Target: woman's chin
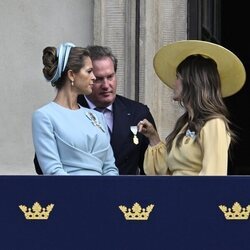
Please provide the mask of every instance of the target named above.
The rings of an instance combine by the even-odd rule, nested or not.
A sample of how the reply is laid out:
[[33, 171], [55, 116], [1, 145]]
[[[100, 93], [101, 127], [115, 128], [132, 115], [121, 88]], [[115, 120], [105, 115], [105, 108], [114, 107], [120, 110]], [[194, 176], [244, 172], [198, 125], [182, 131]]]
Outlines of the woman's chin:
[[92, 92], [92, 88], [88, 90], [86, 91], [85, 91], [84, 95], [90, 95]]

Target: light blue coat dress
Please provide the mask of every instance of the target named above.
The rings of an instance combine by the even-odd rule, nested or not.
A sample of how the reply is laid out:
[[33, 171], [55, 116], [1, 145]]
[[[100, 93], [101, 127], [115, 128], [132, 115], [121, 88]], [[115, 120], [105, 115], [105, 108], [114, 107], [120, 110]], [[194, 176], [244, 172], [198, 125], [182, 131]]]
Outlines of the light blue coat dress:
[[34, 146], [38, 161], [42, 170], [45, 175], [118, 175], [118, 170], [115, 165], [115, 161], [109, 138], [109, 134], [106, 122], [102, 113], [82, 107], [76, 110], [71, 110], [63, 107], [54, 102], [52, 102], [33, 112], [32, 121], [32, 133]]

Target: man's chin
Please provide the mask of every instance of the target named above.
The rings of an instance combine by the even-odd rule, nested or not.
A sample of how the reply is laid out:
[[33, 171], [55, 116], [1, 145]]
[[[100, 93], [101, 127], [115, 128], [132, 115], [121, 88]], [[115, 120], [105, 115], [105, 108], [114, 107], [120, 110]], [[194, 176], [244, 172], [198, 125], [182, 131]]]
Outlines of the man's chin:
[[106, 97], [105, 96], [101, 96], [103, 97], [99, 100], [104, 104], [106, 105], [104, 106], [108, 106], [112, 104], [115, 98], [115, 97], [110, 95]]

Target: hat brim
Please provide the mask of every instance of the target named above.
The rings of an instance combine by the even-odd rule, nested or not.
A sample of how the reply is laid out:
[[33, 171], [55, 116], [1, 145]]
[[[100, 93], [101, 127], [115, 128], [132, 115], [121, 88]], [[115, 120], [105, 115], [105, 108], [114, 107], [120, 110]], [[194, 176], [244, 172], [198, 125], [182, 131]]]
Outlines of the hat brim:
[[231, 96], [240, 90], [243, 86], [246, 80], [246, 74], [244, 66], [238, 57], [233, 53], [229, 50], [217, 44], [209, 42], [197, 40], [182, 40], [167, 45], [160, 48], [158, 52], [154, 55], [153, 65], [156, 73], [160, 80], [171, 88], [173, 88], [176, 77], [176, 69], [179, 64], [187, 57], [191, 55], [197, 54], [201, 54], [208, 57], [212, 58], [217, 64], [218, 71], [221, 79], [221, 89], [223, 97]]

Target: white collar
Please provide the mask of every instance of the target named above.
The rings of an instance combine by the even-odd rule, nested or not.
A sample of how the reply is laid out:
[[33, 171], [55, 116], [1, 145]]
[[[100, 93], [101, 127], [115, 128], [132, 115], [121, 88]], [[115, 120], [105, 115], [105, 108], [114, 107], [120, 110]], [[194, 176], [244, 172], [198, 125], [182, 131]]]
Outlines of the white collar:
[[[96, 107], [88, 98], [84, 96], [84, 97], [86, 100], [88, 104], [90, 109], [95, 109]], [[112, 104], [107, 107], [105, 108], [112, 112], [113, 109]]]

